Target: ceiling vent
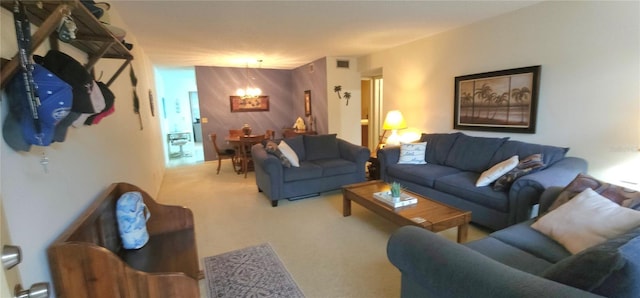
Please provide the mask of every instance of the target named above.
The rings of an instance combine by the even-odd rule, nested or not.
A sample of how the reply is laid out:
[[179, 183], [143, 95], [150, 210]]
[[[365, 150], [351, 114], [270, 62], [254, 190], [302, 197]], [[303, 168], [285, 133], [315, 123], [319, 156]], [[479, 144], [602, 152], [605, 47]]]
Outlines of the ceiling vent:
[[336, 62], [336, 67], [339, 68], [349, 68], [349, 60], [339, 60], [339, 58]]

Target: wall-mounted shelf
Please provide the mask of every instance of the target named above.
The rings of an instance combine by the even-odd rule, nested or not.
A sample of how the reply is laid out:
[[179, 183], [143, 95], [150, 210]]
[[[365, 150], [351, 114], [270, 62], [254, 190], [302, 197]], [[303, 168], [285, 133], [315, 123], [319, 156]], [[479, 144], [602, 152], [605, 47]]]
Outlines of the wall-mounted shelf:
[[[109, 86], [120, 74], [133, 58], [130, 52], [124, 45], [77, 0], [22, 0], [30, 22], [40, 28], [32, 35], [32, 53], [50, 36], [57, 41], [56, 30], [64, 16], [70, 13], [78, 28], [75, 39], [70, 44], [88, 54], [88, 61], [85, 66], [87, 70], [91, 70], [100, 58], [121, 59], [125, 60], [121, 67], [116, 71], [106, 84]], [[3, 89], [9, 78], [17, 71], [19, 65], [19, 58], [17, 53], [11, 61], [2, 67], [0, 81]], [[0, 0], [0, 6], [13, 12], [14, 0]], [[52, 43], [55, 48], [56, 43]]]

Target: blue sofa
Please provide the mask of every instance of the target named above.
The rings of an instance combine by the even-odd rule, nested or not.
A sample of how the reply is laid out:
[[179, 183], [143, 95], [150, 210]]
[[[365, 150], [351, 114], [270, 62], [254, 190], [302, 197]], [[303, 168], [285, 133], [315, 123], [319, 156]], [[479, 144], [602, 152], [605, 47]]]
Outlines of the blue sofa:
[[[640, 297], [640, 227], [574, 255], [570, 254], [563, 246], [530, 227], [532, 219], [493, 233], [489, 237], [461, 245], [424, 229], [407, 226], [399, 229], [390, 236], [387, 248], [388, 259], [401, 271], [401, 297], [602, 297]], [[554, 187], [546, 190], [540, 199], [540, 208], [543, 213], [563, 189]]]
[[[380, 166], [380, 179], [387, 182], [397, 181], [409, 190], [460, 209], [472, 211], [472, 222], [496, 230], [524, 221], [536, 215], [537, 200], [545, 189], [552, 186], [566, 186], [578, 173], [585, 173], [587, 169], [587, 162], [581, 158], [565, 156], [568, 148], [534, 144], [500, 138], [472, 137], [459, 132], [447, 134], [423, 134], [419, 142], [427, 142], [425, 157], [426, 164], [398, 164], [400, 153], [400, 146], [388, 146], [376, 152]], [[542, 154], [543, 167], [514, 181], [509, 188], [496, 192], [492, 186], [476, 187], [476, 181], [482, 172], [494, 165], [517, 154], [521, 160], [533, 154]]]
[[300, 161], [300, 167], [284, 167], [278, 157], [267, 152], [263, 144], [257, 144], [253, 146], [251, 152], [254, 163], [256, 181], [259, 191], [263, 192], [271, 202], [273, 207], [276, 207], [279, 199], [294, 199], [316, 195], [322, 192], [338, 189], [344, 185], [366, 181], [365, 164], [370, 156], [370, 150], [365, 147], [353, 144], [339, 138], [334, 134], [326, 134], [324, 135], [302, 135], [285, 139], [286, 143], [294, 150]]

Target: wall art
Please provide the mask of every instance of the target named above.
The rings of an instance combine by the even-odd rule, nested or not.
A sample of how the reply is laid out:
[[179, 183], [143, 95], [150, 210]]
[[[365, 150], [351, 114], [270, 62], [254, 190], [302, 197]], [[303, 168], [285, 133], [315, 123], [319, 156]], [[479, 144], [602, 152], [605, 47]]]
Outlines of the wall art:
[[230, 106], [231, 112], [241, 112], [264, 111], [269, 111], [269, 96], [247, 97], [234, 96], [230, 96]]
[[454, 129], [508, 132], [519, 133], [535, 133], [540, 73], [541, 66], [526, 67], [468, 75], [455, 77], [454, 120]]

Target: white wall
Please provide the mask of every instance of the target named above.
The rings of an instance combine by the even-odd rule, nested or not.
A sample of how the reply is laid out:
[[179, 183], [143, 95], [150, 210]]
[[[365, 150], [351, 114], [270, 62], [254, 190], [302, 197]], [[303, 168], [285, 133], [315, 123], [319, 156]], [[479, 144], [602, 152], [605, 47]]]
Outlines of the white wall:
[[[327, 57], [327, 91], [328, 97], [327, 101], [328, 105], [328, 133], [337, 133], [339, 138], [357, 144], [361, 144], [361, 126], [360, 122], [361, 98], [361, 79], [357, 64], [357, 59], [352, 58], [332, 57]], [[347, 106], [345, 98], [339, 99], [334, 90], [335, 85], [340, 85], [342, 88], [341, 96], [346, 92], [351, 92], [351, 97]], [[336, 63], [337, 59], [350, 61], [350, 66], [348, 69], [344, 68], [337, 68]]]
[[566, 2], [546, 1], [539, 4], [402, 46], [363, 57], [359, 60], [361, 72], [383, 67], [385, 84], [384, 95], [384, 110], [401, 109], [410, 127], [419, 127], [425, 132], [453, 132], [454, 77], [463, 75], [535, 65], [542, 65], [537, 130], [535, 134], [515, 134], [463, 131], [470, 135], [498, 137], [506, 135], [516, 140], [570, 147], [568, 155], [586, 158], [589, 163], [589, 173], [601, 179], [617, 183], [622, 179], [640, 181], [640, 153], [640, 89], [640, 2], [588, 2], [584, 1]]
[[[24, 259], [20, 267], [22, 282], [27, 287], [35, 282], [50, 281], [46, 248], [84, 209], [94, 199], [111, 183], [124, 181], [136, 184], [154, 195], [159, 189], [164, 172], [159, 117], [151, 117], [148, 92], [153, 86], [153, 70], [143, 51], [136, 43], [135, 36], [128, 34], [126, 41], [134, 44], [133, 54], [135, 58], [132, 63], [138, 78], [137, 93], [140, 99], [140, 112], [144, 129], [140, 130], [140, 120], [133, 110], [132, 88], [128, 67], [110, 88], [115, 95], [115, 113], [105, 118], [99, 124], [69, 130], [65, 143], [55, 143], [48, 147], [33, 147], [30, 152], [15, 152], [2, 140], [0, 144], [1, 194], [12, 241], [22, 247]], [[12, 14], [1, 8], [1, 57], [12, 58], [16, 52], [16, 42]], [[104, 74], [102, 80], [106, 82], [124, 60], [101, 59], [96, 66], [96, 75]], [[87, 55], [61, 42], [61, 49], [82, 63], [87, 61]], [[49, 158], [48, 173], [44, 172], [39, 161], [44, 154]], [[120, 18], [112, 8], [111, 13], [112, 24], [120, 24]], [[46, 55], [48, 41], [35, 54]], [[3, 95], [2, 121], [5, 117], [7, 101]]]

